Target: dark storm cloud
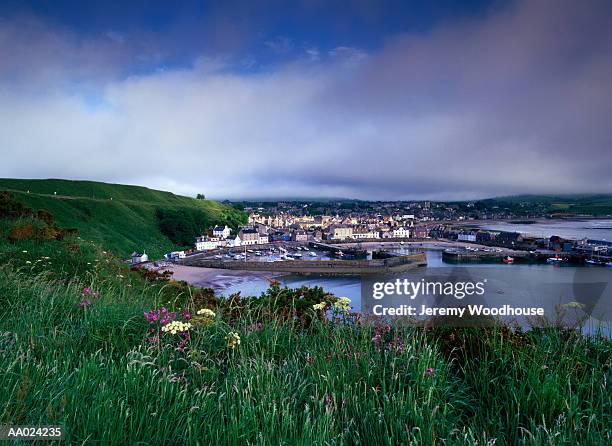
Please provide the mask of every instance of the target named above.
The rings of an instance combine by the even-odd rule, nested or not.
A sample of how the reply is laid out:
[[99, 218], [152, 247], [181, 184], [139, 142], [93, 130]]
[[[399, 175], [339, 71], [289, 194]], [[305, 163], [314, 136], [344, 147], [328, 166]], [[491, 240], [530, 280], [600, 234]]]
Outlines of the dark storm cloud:
[[[261, 47], [285, 58], [256, 73], [244, 71], [263, 56], [252, 54], [250, 65], [230, 51], [203, 52], [185, 65], [160, 64], [171, 44], [159, 45], [150, 39], [110, 30], [99, 38], [84, 40], [74, 34], [36, 22], [24, 36], [8, 22], [0, 22], [0, 105], [0, 133], [3, 155], [0, 176], [85, 178], [136, 183], [188, 193], [203, 192], [215, 197], [278, 196], [345, 196], [365, 198], [461, 198], [520, 193], [559, 193], [612, 191], [612, 131], [608, 121], [612, 111], [612, 3], [605, 1], [576, 2], [563, 0], [519, 2], [477, 17], [446, 21], [425, 32], [393, 35], [378, 49], [364, 49], [341, 42], [321, 49], [282, 35], [261, 35]], [[134, 60], [156, 69], [134, 73]], [[84, 89], [74, 86], [89, 81], [95, 86]], [[133, 72], [125, 76], [127, 64]]]

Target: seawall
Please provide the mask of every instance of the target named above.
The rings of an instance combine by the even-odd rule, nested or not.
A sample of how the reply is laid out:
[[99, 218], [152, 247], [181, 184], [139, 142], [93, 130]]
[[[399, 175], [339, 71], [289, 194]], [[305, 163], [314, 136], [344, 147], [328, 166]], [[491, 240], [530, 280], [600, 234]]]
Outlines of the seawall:
[[226, 261], [215, 259], [206, 259], [193, 256], [177, 262], [184, 265], [206, 267], [210, 268], [281, 272], [288, 272], [298, 274], [350, 275], [396, 273], [428, 265], [424, 252], [384, 259], [366, 260], [300, 260], [276, 262], [242, 261]]

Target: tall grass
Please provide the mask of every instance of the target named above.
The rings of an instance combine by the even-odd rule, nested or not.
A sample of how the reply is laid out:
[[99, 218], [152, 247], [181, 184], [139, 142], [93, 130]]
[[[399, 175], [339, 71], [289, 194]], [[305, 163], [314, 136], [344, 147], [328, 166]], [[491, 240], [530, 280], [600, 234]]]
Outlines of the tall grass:
[[[549, 329], [519, 334], [506, 329], [428, 331], [403, 324], [343, 317], [319, 318], [311, 308], [304, 311], [311, 317], [305, 325], [292, 316], [295, 305], [302, 305], [299, 296], [277, 288], [261, 299], [242, 299], [239, 312], [227, 300], [214, 307], [216, 318], [208, 324], [194, 324], [187, 346], [179, 350], [180, 337], [165, 333], [159, 342], [151, 342], [152, 326], [143, 316], [143, 312], [166, 305], [172, 310], [190, 309], [192, 315], [206, 303], [198, 303], [195, 289], [176, 283], [152, 283], [120, 266], [93, 247], [83, 247], [79, 255], [61, 254], [50, 244], [5, 247], [12, 250], [0, 269], [0, 424], [60, 424], [65, 426], [68, 444], [255, 444], [259, 445], [542, 444], [612, 444], [610, 387], [612, 343], [607, 338]], [[229, 347], [225, 336], [231, 331], [239, 333], [242, 342], [235, 348]], [[90, 305], [80, 306], [84, 287], [97, 293]], [[31, 267], [36, 258], [52, 257], [44, 266]], [[277, 309], [284, 303], [290, 307], [285, 314]]]

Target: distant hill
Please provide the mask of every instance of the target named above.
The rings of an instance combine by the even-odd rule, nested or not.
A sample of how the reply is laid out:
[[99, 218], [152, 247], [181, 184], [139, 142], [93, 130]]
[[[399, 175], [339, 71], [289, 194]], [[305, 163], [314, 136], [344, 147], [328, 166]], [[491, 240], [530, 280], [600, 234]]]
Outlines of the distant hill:
[[193, 245], [193, 237], [212, 224], [227, 224], [234, 228], [246, 221], [246, 214], [231, 206], [208, 200], [201, 200], [137, 186], [132, 186], [89, 181], [76, 181], [55, 179], [41, 180], [17, 179], [0, 179], [0, 191], [7, 191], [13, 194], [15, 200], [23, 203], [34, 210], [46, 209], [54, 216], [58, 226], [78, 228], [80, 237], [96, 242], [119, 255], [126, 256], [132, 252], [145, 250], [154, 257], [170, 250]]
[[523, 195], [499, 197], [484, 200], [480, 200], [480, 202], [487, 205], [510, 206], [527, 205], [538, 206], [547, 212], [551, 213], [600, 216], [612, 215], [612, 194], [576, 194], [574, 195]]

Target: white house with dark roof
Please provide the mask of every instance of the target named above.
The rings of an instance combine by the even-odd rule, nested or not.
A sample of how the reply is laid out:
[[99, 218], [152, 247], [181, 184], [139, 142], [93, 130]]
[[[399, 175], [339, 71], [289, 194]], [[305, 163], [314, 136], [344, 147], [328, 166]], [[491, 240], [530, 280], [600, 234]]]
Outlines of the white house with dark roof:
[[223, 226], [218, 225], [213, 228], [213, 237], [217, 237], [222, 239], [226, 239], [230, 236], [231, 232], [231, 227], [230, 229], [227, 225]]
[[130, 260], [131, 264], [137, 264], [141, 263], [146, 262], [149, 260], [148, 256], [146, 252], [140, 253], [134, 252], [131, 254], [131, 258]]

